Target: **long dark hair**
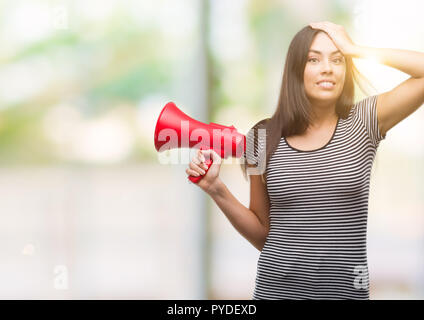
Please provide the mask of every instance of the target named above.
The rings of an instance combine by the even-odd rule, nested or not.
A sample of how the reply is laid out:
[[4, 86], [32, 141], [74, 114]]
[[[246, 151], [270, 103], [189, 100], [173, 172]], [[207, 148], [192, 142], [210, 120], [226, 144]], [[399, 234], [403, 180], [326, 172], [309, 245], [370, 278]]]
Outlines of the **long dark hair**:
[[[304, 72], [309, 50], [314, 38], [318, 33], [323, 31], [306, 26], [298, 32], [292, 40], [289, 47], [285, 63], [279, 98], [276, 109], [272, 117], [261, 120], [250, 129], [249, 133], [253, 133], [255, 146], [257, 146], [258, 140], [258, 129], [265, 129], [266, 133], [265, 168], [268, 166], [268, 162], [271, 156], [278, 146], [282, 137], [287, 137], [293, 135], [300, 135], [305, 132], [311, 122], [311, 106], [306, 94], [304, 87]], [[357, 70], [350, 56], [345, 56], [346, 68], [344, 87], [340, 96], [336, 103], [336, 112], [340, 118], [345, 119], [348, 115], [351, 108], [354, 102], [354, 95], [355, 91], [354, 80], [363, 92], [368, 96], [368, 91], [363, 85], [362, 81], [368, 84], [375, 90], [371, 83]], [[241, 164], [242, 171], [247, 181], [247, 162], [243, 161]], [[262, 175], [262, 180], [266, 185], [266, 171]]]

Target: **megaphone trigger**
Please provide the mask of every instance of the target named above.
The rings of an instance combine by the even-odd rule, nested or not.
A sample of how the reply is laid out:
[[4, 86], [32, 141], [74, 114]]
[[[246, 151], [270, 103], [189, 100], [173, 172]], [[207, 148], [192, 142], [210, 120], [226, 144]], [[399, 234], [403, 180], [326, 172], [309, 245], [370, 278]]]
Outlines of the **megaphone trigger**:
[[[206, 165], [205, 174], [196, 177], [194, 176], [189, 176], [188, 179], [194, 183], [198, 183], [207, 173], [209, 169], [213, 162], [211, 155], [209, 158], [205, 159], [204, 164]], [[202, 147], [199, 148], [200, 153], [203, 150], [209, 150], [209, 148]], [[205, 158], [203, 155], [201, 156], [204, 158]]]
[[213, 162], [212, 160], [206, 160], [205, 163], [207, 167], [206, 171], [205, 169], [205, 173], [204, 175], [196, 176], [198, 177], [193, 176], [189, 176], [188, 179], [194, 183], [198, 183], [207, 173], [209, 169]]

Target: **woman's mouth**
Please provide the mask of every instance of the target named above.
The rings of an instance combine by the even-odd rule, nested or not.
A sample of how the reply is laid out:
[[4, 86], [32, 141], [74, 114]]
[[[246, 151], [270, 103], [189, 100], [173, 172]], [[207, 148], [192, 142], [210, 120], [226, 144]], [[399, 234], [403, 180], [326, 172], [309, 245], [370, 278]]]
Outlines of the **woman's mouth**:
[[326, 89], [333, 89], [335, 87], [335, 83], [328, 81], [322, 81], [316, 84], [321, 88]]

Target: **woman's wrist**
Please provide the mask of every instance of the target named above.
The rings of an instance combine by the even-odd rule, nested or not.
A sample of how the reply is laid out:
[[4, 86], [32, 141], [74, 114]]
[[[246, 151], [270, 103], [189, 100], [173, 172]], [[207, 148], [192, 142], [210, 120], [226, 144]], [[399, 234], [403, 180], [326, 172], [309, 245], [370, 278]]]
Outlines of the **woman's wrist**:
[[220, 179], [219, 177], [215, 179], [213, 183], [209, 185], [207, 189], [204, 191], [208, 194], [212, 197], [213, 197], [221, 193], [223, 189], [224, 185]]
[[352, 57], [353, 58], [362, 58], [362, 57], [364, 54], [365, 47], [358, 45], [354, 45], [349, 51], [348, 55]]

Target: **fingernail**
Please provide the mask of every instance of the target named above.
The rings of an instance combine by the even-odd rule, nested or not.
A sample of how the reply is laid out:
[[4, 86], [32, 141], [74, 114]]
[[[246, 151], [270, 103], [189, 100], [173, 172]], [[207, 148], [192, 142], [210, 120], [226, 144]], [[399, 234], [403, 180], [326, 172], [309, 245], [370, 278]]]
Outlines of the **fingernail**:
[[205, 171], [203, 170], [201, 170], [203, 176], [205, 173]]

